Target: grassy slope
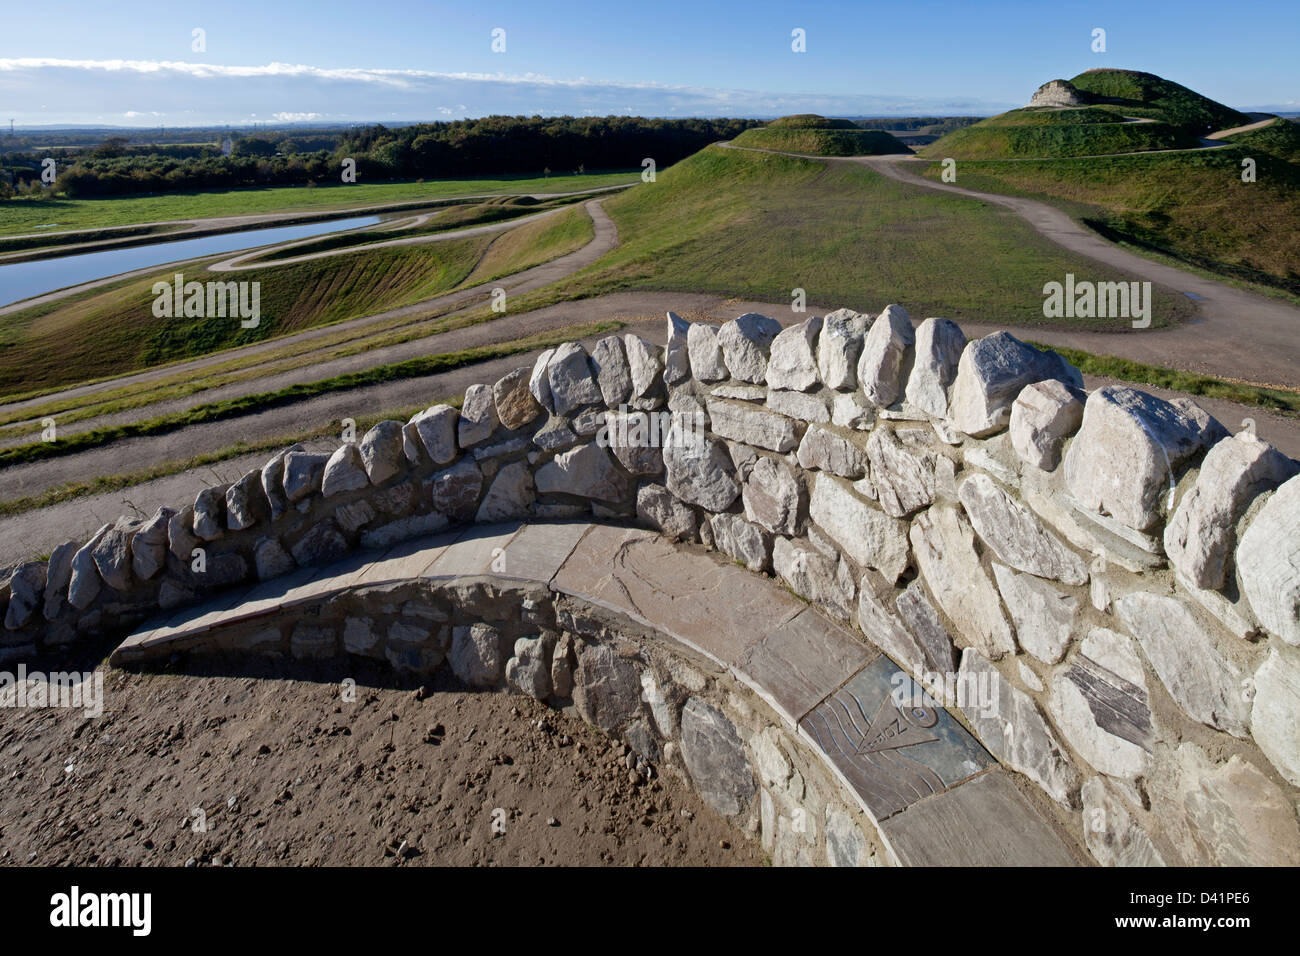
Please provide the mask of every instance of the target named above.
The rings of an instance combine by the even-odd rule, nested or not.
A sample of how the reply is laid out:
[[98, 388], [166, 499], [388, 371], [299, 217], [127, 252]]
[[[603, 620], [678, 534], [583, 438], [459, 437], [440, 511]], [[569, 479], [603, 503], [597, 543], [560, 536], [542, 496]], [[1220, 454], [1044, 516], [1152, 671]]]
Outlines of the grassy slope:
[[[1106, 236], [1224, 277], [1300, 296], [1300, 127], [1283, 122], [1232, 137], [1227, 148], [1178, 154], [1086, 159], [1071, 156], [1191, 146], [1203, 132], [1249, 123], [1249, 117], [1181, 86], [1151, 74], [1117, 70], [1094, 70], [1076, 76], [1071, 83], [1100, 102], [1079, 110], [1015, 110], [946, 136], [920, 151], [925, 157], [960, 159], [959, 184], [979, 190], [1029, 196], [1053, 201]], [[1241, 183], [1241, 160], [1248, 156], [1257, 160], [1257, 182]], [[1148, 116], [1159, 122], [1134, 124], [1102, 123], [1104, 116]], [[936, 164], [924, 174], [937, 180], [942, 172]]]
[[768, 126], [744, 131], [733, 142], [738, 146], [829, 156], [874, 155], [908, 152], [908, 148], [888, 133], [879, 130], [794, 128]]
[[[1257, 150], [1235, 147], [1207, 152], [1084, 160], [1053, 160], [1010, 162], [962, 162], [958, 168], [959, 185], [978, 190], [1032, 196], [1073, 205], [1065, 208], [1112, 239], [1136, 243], [1214, 273], [1300, 295], [1300, 168]], [[1241, 158], [1250, 154], [1257, 160], [1257, 182], [1241, 182]], [[925, 170], [926, 177], [938, 179], [942, 169], [936, 163]]]
[[[632, 288], [680, 290], [788, 301], [794, 288], [806, 289], [809, 300], [873, 311], [890, 302], [903, 302], [914, 316], [940, 315], [959, 320], [989, 319], [1031, 325], [1051, 324], [1042, 314], [1042, 286], [1071, 272], [1081, 279], [1118, 279], [1085, 260], [1068, 256], [1008, 212], [959, 199], [923, 193], [854, 164], [828, 164], [789, 157], [710, 147], [659, 175], [658, 182], [607, 200], [604, 206], [618, 224], [622, 246], [537, 301], [579, 297]], [[1153, 324], [1166, 325], [1190, 314], [1186, 299], [1159, 294]], [[1096, 325], [1114, 330], [1114, 320]]]
[[850, 120], [840, 119], [829, 119], [819, 114], [792, 114], [769, 122], [765, 128], [810, 129], [828, 129], [855, 130], [860, 128]]
[[382, 222], [372, 228], [333, 234], [274, 250], [265, 255], [245, 262], [273, 262], [319, 252], [353, 247], [400, 238], [432, 235], [475, 226], [492, 224], [535, 214], [556, 207], [581, 201], [581, 197], [562, 197], [539, 203], [523, 197], [524, 201], [515, 201], [508, 202], [492, 201], [451, 206], [436, 213], [423, 225], [412, 228], [401, 228], [400, 224], [406, 217]]
[[1158, 122], [1147, 123], [1097, 122], [1092, 120], [1076, 123], [1041, 121], [1043, 114], [1038, 111], [1013, 111], [951, 133], [924, 148], [920, 154], [932, 158], [979, 159], [1038, 157], [1070, 157], [1197, 147], [1199, 143], [1197, 137], [1187, 131]]
[[575, 251], [588, 244], [594, 237], [594, 224], [584, 208], [576, 207], [546, 219], [526, 224], [498, 236], [463, 284], [472, 285], [490, 281], [551, 260]]
[[579, 175], [553, 175], [549, 178], [520, 176], [486, 179], [448, 180], [428, 182], [372, 183], [311, 187], [278, 187], [238, 189], [103, 199], [57, 199], [33, 201], [18, 199], [0, 202], [0, 236], [34, 231], [39, 226], [57, 223], [59, 229], [90, 229], [147, 222], [345, 208], [415, 200], [428, 200], [499, 192], [520, 193], [565, 192], [638, 181], [638, 172], [604, 172]]
[[[120, 283], [29, 321], [21, 339], [0, 351], [0, 392], [35, 389], [134, 371], [156, 364], [261, 340], [278, 335], [403, 305], [453, 289], [472, 269], [493, 237], [485, 236], [450, 241], [427, 247], [403, 247], [228, 274], [213, 274], [193, 265], [186, 270], [186, 279], [261, 282], [261, 321], [256, 329], [244, 329], [233, 318], [154, 318], [152, 286], [158, 279], [169, 280], [173, 270]], [[24, 312], [5, 317], [5, 324], [23, 324]]]
[[996, 120], [999, 125], [1048, 125], [1071, 124], [1112, 124], [1119, 121], [1114, 113], [1108, 110], [1089, 107], [1066, 109], [1036, 108], [1016, 109], [979, 122], [987, 122]]
[[1194, 132], [1206, 132], [1240, 125], [1250, 121], [1245, 115], [1177, 83], [1152, 74], [1138, 71], [1107, 69], [1093, 69], [1080, 74], [1069, 80], [1077, 89], [1090, 95], [1112, 101], [1111, 105], [1135, 116], [1149, 116], [1187, 127]]
[[[593, 224], [583, 208], [577, 207], [493, 236], [449, 241], [432, 246], [367, 253], [237, 274], [240, 279], [261, 277], [263, 318], [258, 330], [244, 330], [229, 320], [157, 320], [150, 313], [152, 278], [119, 283], [54, 309], [47, 307], [4, 319], [11, 329], [21, 320], [29, 333], [16, 335], [20, 345], [0, 350], [0, 393], [22, 393], [112, 375], [197, 354], [391, 308], [514, 273], [579, 249], [593, 239]], [[133, 388], [98, 413], [139, 404], [149, 398]], [[186, 378], [181, 394], [192, 394], [202, 383]], [[98, 329], [95, 337], [68, 333], [82, 327]], [[230, 381], [229, 369], [224, 369], [211, 384]], [[41, 410], [41, 414], [56, 414], [63, 406]], [[384, 327], [376, 326], [373, 334], [383, 335]]]
[[1278, 118], [1270, 125], [1229, 137], [1227, 141], [1241, 148], [1245, 154], [1253, 157], [1260, 153], [1266, 154], [1300, 166], [1300, 124], [1286, 119]]

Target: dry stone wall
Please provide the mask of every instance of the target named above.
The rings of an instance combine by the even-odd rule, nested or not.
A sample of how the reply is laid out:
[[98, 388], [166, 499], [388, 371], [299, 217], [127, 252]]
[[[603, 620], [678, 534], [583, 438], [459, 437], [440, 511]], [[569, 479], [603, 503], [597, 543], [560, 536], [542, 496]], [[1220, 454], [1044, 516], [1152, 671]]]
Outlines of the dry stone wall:
[[874, 316], [843, 310], [787, 326], [751, 313], [716, 327], [669, 316], [665, 349], [630, 334], [546, 350], [531, 367], [468, 390], [461, 409], [436, 405], [407, 422], [384, 422], [327, 456], [291, 447], [228, 487], [207, 488], [189, 506], [104, 526], [88, 542], [68, 542], [44, 561], [20, 565], [0, 589], [5, 621], [0, 660], [13, 661], [91, 635], [125, 630], [162, 608], [180, 607], [237, 582], [261, 579], [467, 522], [578, 517], [635, 522], [717, 549], [753, 571], [772, 575], [835, 619], [853, 624], [963, 719], [992, 754], [1073, 815], [1091, 853], [1103, 864], [1295, 864], [1300, 862], [1300, 467], [1246, 430], [1234, 435], [1188, 399], [1166, 401], [1122, 385], [1085, 392], [1077, 369], [1002, 332], [969, 342], [955, 323], [933, 317], [916, 324], [900, 305]]
[[397, 671], [421, 676], [446, 666], [468, 687], [527, 695], [556, 708], [572, 707], [587, 722], [627, 744], [626, 771], [646, 783], [665, 773], [697, 791], [708, 805], [761, 842], [775, 865], [886, 865], [893, 861], [871, 824], [824, 763], [758, 696], [722, 666], [620, 615], [539, 584], [486, 574], [450, 579], [421, 579], [342, 588], [268, 618], [233, 622], [185, 642], [186, 654], [256, 655], [298, 661], [319, 661], [346, 655], [386, 662]]

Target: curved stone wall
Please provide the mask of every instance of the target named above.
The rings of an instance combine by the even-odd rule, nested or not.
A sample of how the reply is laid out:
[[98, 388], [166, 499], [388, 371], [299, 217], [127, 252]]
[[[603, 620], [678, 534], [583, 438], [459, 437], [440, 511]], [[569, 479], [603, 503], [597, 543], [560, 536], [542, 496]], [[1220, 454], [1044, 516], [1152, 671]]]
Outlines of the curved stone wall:
[[[760, 840], [776, 865], [885, 865], [896, 860], [825, 763], [753, 691], [717, 662], [692, 652], [659, 631], [583, 599], [555, 592], [540, 582], [478, 574], [351, 583], [345, 573], [311, 589], [309, 598], [282, 603], [275, 614], [226, 618], [163, 640], [161, 654], [169, 660], [175, 653], [257, 655], [301, 661], [322, 660], [346, 654], [388, 662], [396, 671], [425, 675], [444, 665], [468, 688], [526, 694], [553, 707], [573, 707], [584, 720], [629, 745], [628, 771], [648, 780], [667, 772], [698, 792], [711, 807]], [[120, 665], [154, 658], [158, 647], [146, 641], [124, 644], [113, 657]]]
[[1002, 332], [969, 343], [957, 325], [939, 318], [915, 323], [894, 304], [875, 317], [842, 310], [788, 327], [752, 313], [717, 327], [669, 318], [665, 349], [632, 335], [547, 350], [532, 366], [467, 391], [461, 410], [438, 405], [405, 422], [384, 422], [328, 457], [290, 448], [229, 487], [207, 489], [185, 508], [103, 527], [90, 541], [64, 544], [45, 562], [21, 565], [0, 591], [5, 604], [4, 660], [15, 660], [92, 634], [125, 631], [160, 609], [181, 607], [222, 589], [473, 521], [584, 516], [639, 523], [717, 549], [754, 571], [772, 575], [835, 619], [852, 624], [954, 711], [993, 755], [1073, 816], [1092, 855], [1103, 863], [1300, 863], [1296, 808], [1300, 769], [1300, 482], [1297, 465], [1246, 431], [1233, 436], [1189, 400], [1168, 401], [1113, 385], [1085, 394], [1077, 369]]

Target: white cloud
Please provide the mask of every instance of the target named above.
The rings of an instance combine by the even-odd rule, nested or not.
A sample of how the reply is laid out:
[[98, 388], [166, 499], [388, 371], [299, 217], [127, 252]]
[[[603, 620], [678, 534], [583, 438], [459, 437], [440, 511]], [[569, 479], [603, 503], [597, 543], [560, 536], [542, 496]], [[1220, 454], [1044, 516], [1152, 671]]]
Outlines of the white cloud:
[[[154, 116], [186, 116], [187, 123], [218, 124], [238, 122], [263, 111], [267, 99], [292, 103], [296, 109], [273, 114], [275, 122], [290, 122], [328, 118], [335, 123], [363, 122], [389, 116], [405, 120], [451, 119], [492, 114], [597, 115], [621, 113], [654, 116], [771, 116], [802, 112], [842, 115], [993, 113], [1012, 105], [951, 98], [925, 98], [826, 93], [779, 93], [638, 82], [606, 82], [585, 77], [559, 78], [533, 73], [449, 73], [410, 69], [328, 68], [286, 63], [243, 66], [163, 60], [28, 58], [0, 58], [0, 100], [17, 104], [33, 101], [36, 95], [55, 105], [39, 122], [81, 123], [100, 113], [121, 115], [139, 124]], [[11, 114], [25, 121], [21, 106]], [[124, 101], [136, 108], [122, 114]]]

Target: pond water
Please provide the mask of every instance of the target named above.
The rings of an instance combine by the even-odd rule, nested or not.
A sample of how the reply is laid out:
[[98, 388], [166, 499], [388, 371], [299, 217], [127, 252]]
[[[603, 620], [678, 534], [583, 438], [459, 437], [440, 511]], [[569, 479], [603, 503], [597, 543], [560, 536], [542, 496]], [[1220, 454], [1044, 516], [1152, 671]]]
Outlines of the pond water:
[[0, 307], [63, 288], [140, 269], [203, 256], [234, 252], [266, 245], [337, 232], [378, 223], [380, 216], [363, 216], [309, 224], [240, 231], [196, 238], [168, 241], [41, 260], [0, 265]]

